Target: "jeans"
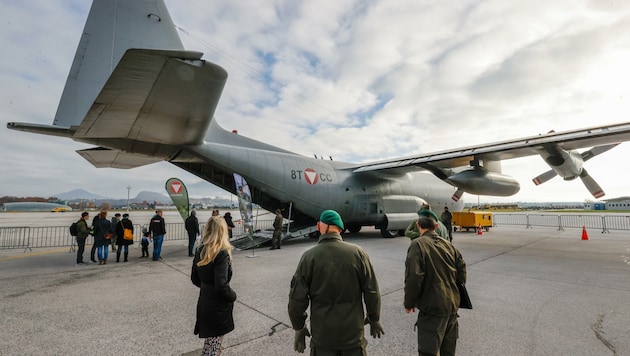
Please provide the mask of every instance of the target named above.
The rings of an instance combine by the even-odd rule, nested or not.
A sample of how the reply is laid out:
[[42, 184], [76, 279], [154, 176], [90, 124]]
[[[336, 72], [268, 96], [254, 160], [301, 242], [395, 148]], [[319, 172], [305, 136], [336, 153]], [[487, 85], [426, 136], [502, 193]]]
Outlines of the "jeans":
[[107, 260], [108, 256], [108, 253], [109, 249], [107, 245], [97, 246], [98, 259], [99, 261], [102, 260]]
[[154, 260], [158, 260], [161, 256], [162, 242], [163, 244], [164, 235], [156, 235], [154, 236], [153, 237], [153, 243], [154, 247], [153, 250], [153, 255], [152, 259]]
[[83, 261], [83, 255], [85, 248], [86, 238], [82, 238], [78, 237], [76, 238], [77, 242], [78, 249], [77, 252], [76, 263], [82, 263]]

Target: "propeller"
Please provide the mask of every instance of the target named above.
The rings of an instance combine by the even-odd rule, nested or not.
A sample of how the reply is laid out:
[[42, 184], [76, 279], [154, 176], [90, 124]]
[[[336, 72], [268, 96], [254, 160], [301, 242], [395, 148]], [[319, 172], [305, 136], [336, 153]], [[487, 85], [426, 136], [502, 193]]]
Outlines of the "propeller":
[[456, 192], [453, 194], [452, 199], [452, 200], [456, 202], [459, 201], [462, 196], [464, 192], [464, 191], [458, 188]]
[[601, 187], [598, 184], [588, 173], [585, 168], [584, 170], [583, 168], [581, 175], [580, 173], [580, 177], [583, 183], [592, 195], [596, 198], [600, 198], [604, 196], [605, 194]]
[[597, 146], [580, 154], [575, 151], [566, 151], [556, 145], [550, 146], [546, 146], [539, 151], [540, 155], [548, 164], [552, 169], [539, 175], [533, 179], [534, 184], [539, 185], [559, 175], [565, 180], [573, 180], [579, 176], [585, 186], [595, 198], [600, 198], [605, 195], [602, 189], [598, 184], [588, 173], [582, 166], [584, 162], [596, 156], [609, 150], [618, 145], [618, 143], [614, 144]]

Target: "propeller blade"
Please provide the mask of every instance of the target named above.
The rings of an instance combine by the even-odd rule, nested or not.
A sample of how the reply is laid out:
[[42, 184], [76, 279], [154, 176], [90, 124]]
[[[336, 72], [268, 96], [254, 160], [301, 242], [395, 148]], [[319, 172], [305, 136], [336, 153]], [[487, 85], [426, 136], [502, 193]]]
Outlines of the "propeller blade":
[[616, 144], [605, 145], [593, 147], [593, 148], [589, 150], [584, 152], [581, 154], [584, 162], [592, 158], [613, 148], [619, 144], [620, 143], [614, 143]]
[[539, 185], [555, 177], [557, 174], [554, 170], [550, 170], [534, 178], [533, 181], [536, 184], [534, 185]]
[[459, 201], [462, 196], [464, 192], [464, 191], [460, 189], [456, 189], [458, 190], [453, 194], [452, 199], [453, 200], [456, 202]]
[[580, 177], [583, 183], [592, 195], [596, 198], [600, 198], [604, 196], [605, 194], [601, 187], [598, 184], [588, 173], [584, 168], [581, 173]]

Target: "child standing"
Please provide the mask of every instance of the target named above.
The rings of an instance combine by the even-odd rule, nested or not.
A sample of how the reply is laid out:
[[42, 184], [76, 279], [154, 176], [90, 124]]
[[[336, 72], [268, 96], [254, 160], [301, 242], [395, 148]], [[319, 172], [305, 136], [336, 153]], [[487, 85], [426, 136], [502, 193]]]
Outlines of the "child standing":
[[148, 231], [145, 230], [147, 229], [143, 229], [143, 236], [141, 240], [142, 254], [141, 258], [148, 257], [149, 255], [148, 249], [149, 243]]

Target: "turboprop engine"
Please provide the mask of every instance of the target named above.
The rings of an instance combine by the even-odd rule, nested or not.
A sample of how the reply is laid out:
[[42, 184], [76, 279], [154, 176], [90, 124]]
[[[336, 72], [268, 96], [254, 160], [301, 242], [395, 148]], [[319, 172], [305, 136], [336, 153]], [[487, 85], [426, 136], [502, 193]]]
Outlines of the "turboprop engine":
[[568, 181], [579, 177], [585, 186], [595, 198], [600, 198], [606, 194], [599, 185], [589, 174], [583, 167], [584, 162], [618, 145], [616, 144], [597, 146], [585, 152], [581, 153], [573, 150], [569, 151], [563, 149], [556, 145], [549, 145], [544, 147], [538, 151], [540, 155], [552, 169], [534, 178], [533, 182], [537, 185], [541, 184], [551, 179], [557, 175]]
[[517, 180], [509, 176], [494, 172], [481, 168], [476, 168], [465, 170], [448, 177], [448, 180], [460, 190], [472, 194], [479, 195], [510, 196], [515, 194], [520, 190], [520, 186]]

